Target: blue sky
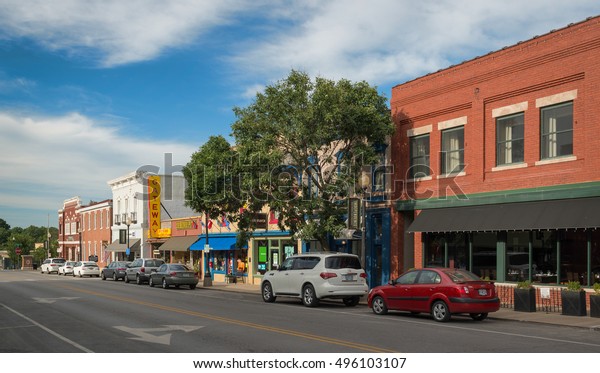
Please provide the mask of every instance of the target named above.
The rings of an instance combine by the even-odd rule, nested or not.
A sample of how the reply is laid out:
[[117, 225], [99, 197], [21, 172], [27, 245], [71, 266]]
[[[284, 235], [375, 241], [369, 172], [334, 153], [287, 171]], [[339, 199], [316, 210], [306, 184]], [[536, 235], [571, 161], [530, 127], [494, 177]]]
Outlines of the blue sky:
[[291, 1], [97, 0], [0, 0], [0, 216], [12, 226], [46, 225], [57, 226], [57, 211], [66, 199], [79, 195], [84, 202], [112, 197], [106, 182], [149, 164], [164, 168], [165, 153], [173, 154], [174, 164], [186, 164], [191, 156], [211, 135], [229, 136], [234, 117], [232, 107], [250, 105], [255, 94], [269, 84], [286, 77], [291, 69], [304, 70], [312, 76], [368, 82], [390, 99], [392, 86], [600, 14], [600, 3], [596, 0], [550, 1], [546, 0], [448, 1], [372, 0]]

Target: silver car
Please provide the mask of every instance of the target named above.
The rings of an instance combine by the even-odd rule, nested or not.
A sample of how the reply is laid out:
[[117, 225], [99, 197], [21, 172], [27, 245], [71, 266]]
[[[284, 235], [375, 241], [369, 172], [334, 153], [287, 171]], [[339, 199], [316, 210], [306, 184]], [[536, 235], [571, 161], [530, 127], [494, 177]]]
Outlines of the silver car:
[[195, 289], [199, 281], [197, 274], [194, 271], [183, 264], [163, 264], [156, 271], [151, 273], [149, 281], [149, 286], [152, 287], [160, 284], [165, 289], [169, 288], [169, 286], [174, 286], [178, 288], [182, 285], [188, 286], [191, 290]]
[[132, 262], [126, 270], [125, 278], [124, 279], [127, 284], [131, 281], [135, 281], [139, 285], [143, 284], [148, 282], [152, 271], [156, 271], [159, 267], [165, 263], [163, 259], [145, 258], [137, 258]]

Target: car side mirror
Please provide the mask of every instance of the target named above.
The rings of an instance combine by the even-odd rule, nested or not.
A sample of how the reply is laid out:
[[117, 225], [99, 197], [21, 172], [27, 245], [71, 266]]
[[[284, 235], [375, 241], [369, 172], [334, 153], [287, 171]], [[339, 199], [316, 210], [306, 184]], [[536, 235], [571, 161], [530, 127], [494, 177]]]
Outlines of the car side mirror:
[[389, 280], [388, 283], [390, 285], [396, 285], [396, 281], [394, 280]]

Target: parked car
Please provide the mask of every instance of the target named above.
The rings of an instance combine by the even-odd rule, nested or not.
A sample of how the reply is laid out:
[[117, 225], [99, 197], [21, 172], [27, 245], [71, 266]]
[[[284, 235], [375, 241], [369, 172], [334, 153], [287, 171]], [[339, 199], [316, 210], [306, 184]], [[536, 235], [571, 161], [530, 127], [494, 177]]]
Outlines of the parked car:
[[264, 302], [274, 302], [278, 296], [285, 296], [301, 298], [304, 305], [310, 307], [314, 307], [318, 305], [321, 299], [329, 298], [336, 299], [342, 299], [345, 305], [354, 306], [358, 304], [361, 296], [367, 295], [368, 289], [365, 272], [362, 268], [359, 259], [356, 255], [336, 253], [312, 253], [291, 256], [285, 259], [281, 266], [276, 270], [266, 272], [261, 283], [261, 292]]
[[81, 277], [88, 276], [93, 277], [91, 276], [100, 277], [100, 270], [96, 262], [90, 261], [79, 261], [74, 265], [73, 270], [73, 277], [77, 276]]
[[164, 260], [160, 259], [148, 258], [137, 258], [132, 262], [126, 270], [126, 274], [124, 279], [127, 284], [131, 281], [135, 281], [139, 285], [148, 282], [150, 277], [151, 272], [157, 270], [161, 265], [165, 264]]
[[163, 264], [155, 271], [151, 273], [149, 280], [149, 286], [152, 287], [159, 284], [165, 289], [169, 288], [169, 286], [173, 285], [178, 288], [182, 285], [187, 285], [191, 290], [195, 289], [199, 281], [197, 274], [193, 270], [182, 264]]
[[49, 273], [56, 272], [58, 275], [59, 267], [65, 264], [66, 260], [63, 258], [49, 258], [45, 260], [44, 261], [41, 266], [41, 273], [46, 273], [51, 274]]
[[125, 277], [127, 267], [132, 263], [128, 261], [113, 261], [106, 267], [102, 269], [101, 274], [101, 279], [106, 281], [106, 278], [111, 278], [115, 281], [126, 278]]
[[395, 280], [386, 285], [375, 287], [369, 292], [368, 305], [375, 314], [381, 315], [385, 314], [390, 310], [408, 311], [412, 313], [430, 313], [436, 321], [444, 322], [449, 320], [452, 314], [468, 313], [474, 320], [480, 321], [486, 319], [489, 312], [499, 311], [500, 303], [494, 283], [490, 281], [486, 281], [466, 270], [450, 268], [422, 268], [408, 271]]
[[73, 275], [73, 269], [76, 262], [72, 261], [66, 261], [64, 265], [59, 267], [58, 271], [58, 275]]

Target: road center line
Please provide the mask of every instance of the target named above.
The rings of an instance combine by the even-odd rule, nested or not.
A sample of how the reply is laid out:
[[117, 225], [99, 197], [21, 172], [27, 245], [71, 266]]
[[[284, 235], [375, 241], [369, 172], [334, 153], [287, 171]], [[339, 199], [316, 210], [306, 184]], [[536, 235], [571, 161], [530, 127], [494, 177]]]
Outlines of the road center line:
[[5, 305], [0, 303], [0, 307], [1, 306], [17, 315], [22, 318], [37, 326], [50, 334], [58, 338], [80, 350], [87, 353], [92, 353], [95, 351], [90, 350], [83, 346], [71, 340], [52, 330], [37, 322], [32, 319]]
[[375, 353], [397, 353], [398, 351], [343, 340], [296, 331], [253, 323], [204, 313], [196, 312], [149, 302], [133, 300], [128, 298], [107, 294], [97, 292], [69, 286], [60, 286], [67, 289], [96, 296], [128, 303], [141, 305], [154, 308], [186, 315], [232, 324], [265, 331], [288, 335], [326, 343], [338, 345]]

